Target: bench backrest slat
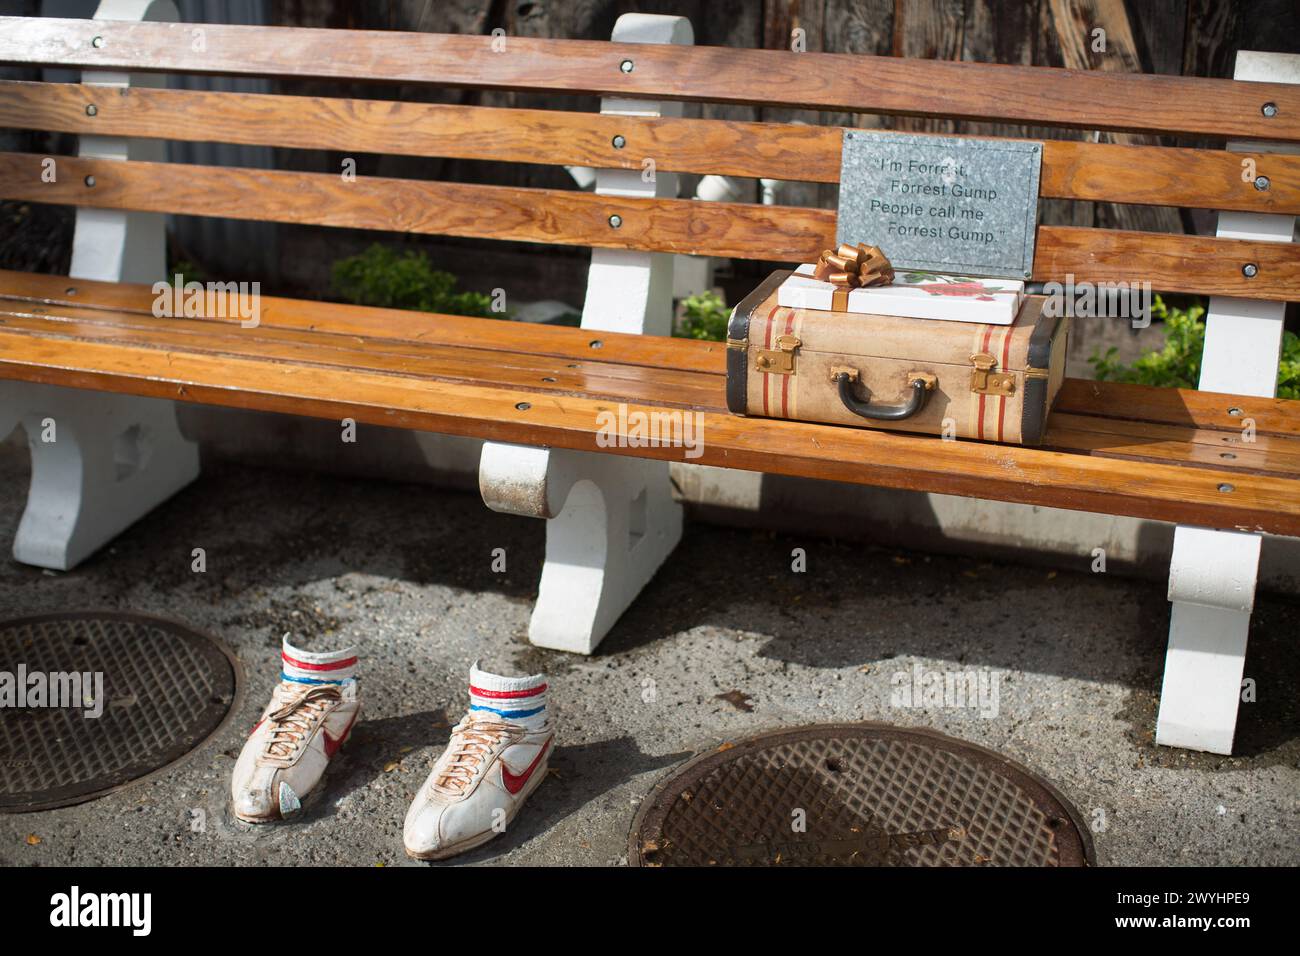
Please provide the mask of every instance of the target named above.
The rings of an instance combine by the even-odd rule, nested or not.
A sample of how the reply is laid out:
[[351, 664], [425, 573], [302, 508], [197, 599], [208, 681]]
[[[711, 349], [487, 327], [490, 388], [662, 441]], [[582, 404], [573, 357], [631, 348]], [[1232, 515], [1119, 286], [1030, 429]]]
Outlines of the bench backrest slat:
[[[647, 156], [663, 171], [833, 183], [839, 181], [842, 127], [672, 118], [627, 117], [551, 110], [513, 109], [323, 97], [137, 88], [122, 96], [117, 89], [78, 84], [0, 81], [0, 125], [47, 131], [401, 155], [639, 169]], [[1045, 141], [1040, 193], [1042, 197], [1272, 213], [1300, 213], [1300, 156], [1056, 140]], [[1253, 159], [1256, 175], [1268, 177], [1270, 189], [1261, 191], [1241, 175], [1242, 159]]]
[[[215, 25], [0, 18], [0, 61], [91, 68], [336, 78], [820, 107], [1077, 126], [1235, 136], [1300, 140], [1300, 86], [1128, 75], [842, 55], [505, 38], [506, 51], [495, 52], [491, 37]], [[837, 183], [843, 128], [786, 123], [742, 122], [324, 97], [0, 81], [0, 126], [113, 138], [128, 137], [637, 170], [647, 156], [668, 174], [681, 172]], [[214, 217], [774, 261], [810, 261], [835, 241], [835, 213], [831, 209], [599, 195], [580, 192], [331, 174], [59, 157], [57, 182], [42, 176], [47, 156], [0, 153], [0, 198]], [[1045, 139], [1040, 194], [1045, 198], [1292, 215], [1300, 213], [1300, 157], [1291, 145], [1262, 142], [1250, 153], [1211, 149]], [[1141, 283], [1163, 290], [1284, 301], [1300, 300], [1300, 258], [1291, 244], [1176, 234], [1042, 225], [1038, 229], [1032, 279]]]
[[[757, 105], [1023, 123], [1059, 127], [1300, 141], [1300, 89], [1292, 85], [857, 55], [508, 37], [498, 53], [491, 37], [285, 27], [0, 17], [0, 62], [95, 69], [362, 80]], [[1263, 109], [1268, 102], [1277, 106], [1270, 116]]]
[[[32, 201], [87, 203], [102, 207], [367, 229], [781, 261], [810, 261], [834, 241], [836, 215], [832, 210], [686, 200], [627, 198], [568, 191], [367, 177], [344, 183], [339, 175], [192, 165], [59, 158], [57, 182], [41, 181], [43, 156], [0, 152], [0, 195]], [[1287, 245], [1093, 228], [1041, 226], [1038, 235], [1033, 277], [1043, 281], [1073, 274], [1078, 281], [1149, 282], [1158, 289], [1292, 301], [1300, 299], [1300, 260]], [[1240, 268], [1244, 261], [1255, 262], [1259, 274], [1246, 279]], [[622, 221], [616, 229], [609, 221], [616, 214]]]

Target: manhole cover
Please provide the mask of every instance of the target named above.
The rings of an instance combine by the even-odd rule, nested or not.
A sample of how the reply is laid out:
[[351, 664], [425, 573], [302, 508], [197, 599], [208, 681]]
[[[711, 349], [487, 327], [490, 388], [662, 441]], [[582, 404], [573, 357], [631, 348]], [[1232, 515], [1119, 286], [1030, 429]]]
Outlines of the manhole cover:
[[[85, 801], [154, 775], [191, 752], [221, 728], [234, 709], [241, 687], [240, 668], [230, 651], [218, 641], [169, 620], [117, 612], [84, 612], [13, 619], [0, 623], [0, 811], [13, 812], [46, 809]], [[96, 700], [96, 674], [102, 682], [101, 700]]]
[[645, 866], [784, 865], [950, 866], [954, 865], [1081, 866], [1093, 863], [1091, 839], [1077, 812], [1051, 786], [1022, 767], [989, 750], [930, 731], [865, 723], [817, 726], [766, 734], [695, 757], [657, 786], [639, 810], [630, 838], [629, 862]]

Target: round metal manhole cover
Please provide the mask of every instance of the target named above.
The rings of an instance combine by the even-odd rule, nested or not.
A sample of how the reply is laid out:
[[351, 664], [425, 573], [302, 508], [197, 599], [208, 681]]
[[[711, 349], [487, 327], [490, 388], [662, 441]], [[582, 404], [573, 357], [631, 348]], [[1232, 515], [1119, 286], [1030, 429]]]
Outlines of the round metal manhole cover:
[[241, 670], [231, 651], [217, 640], [169, 620], [119, 612], [82, 612], [0, 620], [0, 812], [40, 810], [82, 802], [145, 779], [181, 760], [222, 728], [238, 703], [242, 682]]
[[762, 735], [693, 758], [657, 786], [638, 812], [630, 837], [629, 863], [647, 866], [771, 865], [872, 866], [1082, 866], [1094, 863], [1092, 841], [1079, 815], [1049, 783], [992, 751], [930, 731], [864, 723], [814, 726]]

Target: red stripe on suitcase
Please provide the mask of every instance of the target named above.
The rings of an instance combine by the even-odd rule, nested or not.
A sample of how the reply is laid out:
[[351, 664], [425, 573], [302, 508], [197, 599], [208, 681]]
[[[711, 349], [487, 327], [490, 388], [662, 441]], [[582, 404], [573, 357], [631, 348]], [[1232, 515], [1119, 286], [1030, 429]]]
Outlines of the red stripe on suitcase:
[[[791, 375], [782, 375], [782, 408], [781, 413], [784, 418], [790, 418], [789, 399], [789, 393], [790, 381], [793, 377], [792, 373]], [[790, 336], [793, 332], [794, 316], [794, 310], [790, 309], [786, 317], [785, 334]]]
[[[986, 408], [985, 404], [986, 396], [982, 392], [979, 397], [978, 408], [978, 437], [981, 441], [985, 439], [984, 421]], [[987, 325], [982, 338], [981, 351], [987, 353], [989, 349], [993, 327]]]
[[[765, 320], [766, 327], [765, 332], [764, 346], [765, 350], [771, 350], [772, 340], [773, 317], [780, 307], [778, 303], [772, 307]], [[762, 373], [764, 377], [762, 381], [763, 401], [763, 414], [766, 418], [770, 416], [769, 400], [770, 374]]]
[[[1005, 327], [1003, 343], [1003, 352], [1001, 364], [1001, 370], [1006, 373], [1009, 360], [1009, 351], [1014, 325]], [[1004, 419], [1006, 407], [1006, 396], [1002, 394], [999, 398], [998, 427], [998, 441], [1003, 442]]]

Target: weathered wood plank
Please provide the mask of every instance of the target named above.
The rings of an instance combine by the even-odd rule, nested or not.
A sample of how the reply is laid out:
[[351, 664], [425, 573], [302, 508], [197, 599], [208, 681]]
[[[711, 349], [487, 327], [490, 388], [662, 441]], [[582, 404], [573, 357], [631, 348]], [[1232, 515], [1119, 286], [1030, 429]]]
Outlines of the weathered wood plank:
[[1258, 435], [1300, 436], [1300, 402], [1286, 399], [1228, 395], [1219, 393], [1067, 378], [1058, 396], [1056, 411], [1097, 417], [1178, 425], [1200, 429], [1216, 429], [1228, 433], [1229, 438], [1243, 438], [1247, 421], [1253, 422]]
[[[637, 249], [784, 262], [812, 261], [835, 241], [835, 212], [828, 210], [672, 199], [636, 199], [563, 191], [373, 178], [344, 181], [335, 175], [235, 168], [88, 160], [70, 157], [58, 159], [58, 182], [42, 181], [43, 156], [0, 152], [0, 198], [228, 218], [610, 248]], [[1150, 282], [1155, 289], [1207, 294], [1243, 295], [1288, 301], [1300, 300], [1300, 254], [1286, 244], [1068, 227], [1039, 227], [1033, 277], [1044, 281], [1073, 274], [1078, 281]], [[1241, 273], [1247, 261], [1257, 266], [1254, 278]]]
[[[529, 354], [583, 364], [592, 358], [609, 363], [676, 369], [718, 375], [725, 374], [724, 344], [658, 336], [594, 334], [582, 329], [505, 321], [489, 321], [463, 316], [369, 307], [264, 295], [260, 297], [260, 322], [263, 327], [358, 337], [379, 341], [418, 342]], [[0, 270], [0, 309], [46, 307], [52, 312], [68, 308], [86, 308], [152, 316], [157, 295], [146, 285], [74, 279], [61, 276]], [[238, 304], [231, 294], [222, 293], [214, 303], [217, 313], [202, 320], [209, 323], [237, 324]]]
[[[639, 169], [649, 155], [662, 170], [831, 183], [839, 181], [842, 128], [782, 123], [608, 116], [545, 110], [502, 109], [368, 100], [140, 88], [123, 97], [117, 90], [85, 85], [0, 81], [0, 125], [91, 135], [112, 135], [295, 148]], [[1221, 150], [1129, 147], [1050, 139], [1045, 142], [1040, 193], [1043, 197], [1278, 213], [1300, 213], [1300, 156], [1272, 153], [1231, 153]], [[1241, 177], [1241, 162], [1253, 158], [1258, 174], [1270, 177], [1270, 190], [1259, 191]], [[622, 149], [613, 145], [615, 135], [625, 138]], [[783, 205], [799, 205], [795, 197], [787, 195]]]
[[[1224, 469], [1198, 468], [967, 442], [942, 442], [930, 437], [703, 412], [698, 456], [689, 459], [698, 463], [1174, 521], [1210, 527], [1300, 535], [1300, 500], [1293, 480]], [[533, 391], [414, 379], [355, 369], [323, 368], [239, 357], [72, 340], [0, 329], [0, 377], [335, 419], [347, 416], [363, 422], [528, 444], [596, 451], [596, 438], [613, 407], [606, 401], [555, 395], [538, 402]], [[643, 446], [630, 442], [603, 451], [651, 458], [688, 460], [684, 446]], [[628, 412], [652, 413], [659, 407], [629, 404]]]
[[[350, 79], [606, 95], [1030, 123], [1079, 128], [1215, 135], [1276, 140], [1300, 140], [1300, 94], [1294, 86], [1181, 77], [1141, 76], [984, 64], [764, 50], [616, 44], [591, 41], [512, 38], [510, 55], [493, 52], [490, 37], [206, 24], [204, 51], [192, 50], [188, 24], [144, 23], [0, 17], [0, 61], [89, 68]], [[1260, 110], [1267, 100], [1280, 107], [1271, 119]]]

